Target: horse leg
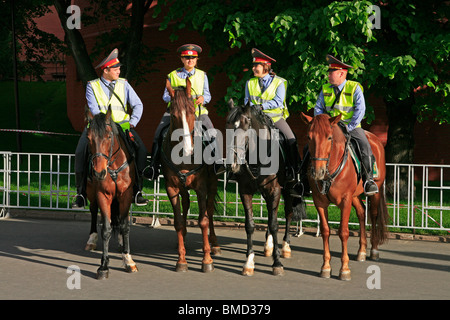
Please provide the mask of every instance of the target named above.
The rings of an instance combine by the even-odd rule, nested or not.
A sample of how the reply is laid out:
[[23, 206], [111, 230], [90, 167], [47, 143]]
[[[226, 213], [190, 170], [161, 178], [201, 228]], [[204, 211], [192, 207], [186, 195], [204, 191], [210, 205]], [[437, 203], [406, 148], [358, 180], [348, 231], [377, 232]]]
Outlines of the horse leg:
[[289, 230], [293, 215], [292, 198], [289, 194], [289, 192], [283, 192], [283, 196], [285, 201], [285, 206], [284, 204], [285, 209], [286, 229], [284, 234], [282, 246], [281, 255], [284, 258], [291, 258], [290, 238], [290, 234]]
[[96, 202], [91, 202], [90, 206], [91, 220], [91, 225], [89, 238], [86, 244], [85, 249], [87, 251], [91, 251], [96, 249], [97, 245], [98, 237], [97, 228], [97, 224], [98, 206]]
[[211, 254], [217, 256], [221, 256], [221, 250], [217, 240], [217, 237], [215, 233], [214, 222], [213, 217], [215, 209], [215, 199], [217, 192], [217, 180], [214, 173], [214, 177], [211, 180], [211, 185], [208, 186], [207, 203], [207, 213], [209, 220], [209, 233], [210, 231], [209, 240], [211, 248]]
[[244, 265], [243, 269], [242, 274], [246, 276], [252, 276], [254, 273], [254, 256], [255, 256], [253, 248], [253, 234], [255, 229], [255, 225], [253, 217], [252, 200], [252, 194], [241, 194], [241, 199], [244, 207], [245, 215], [245, 227], [247, 238], [247, 251], [246, 255], [247, 259]]
[[278, 232], [278, 222], [277, 220], [278, 206], [280, 198], [280, 192], [271, 194], [267, 198], [265, 197], [268, 209], [268, 225], [269, 231], [273, 239], [273, 251], [272, 256], [274, 261], [272, 267], [273, 271], [273, 275], [284, 275], [284, 269], [280, 259], [280, 252], [278, 246], [277, 234]]
[[109, 243], [111, 236], [112, 231], [111, 222], [109, 216], [111, 215], [106, 215], [102, 214], [102, 218], [103, 222], [101, 233], [103, 242], [103, 251], [101, 260], [101, 264], [97, 271], [97, 279], [102, 280], [108, 278], [109, 274], [109, 257], [108, 253], [109, 247]]
[[211, 257], [211, 248], [209, 242], [208, 236], [209, 230], [209, 218], [207, 212], [206, 195], [207, 191], [206, 190], [201, 190], [197, 192], [198, 203], [199, 207], [199, 213], [198, 222], [202, 233], [203, 245], [203, 249], [202, 272], [210, 272], [214, 270], [213, 261]]
[[174, 211], [174, 226], [176, 231], [178, 243], [178, 253], [179, 257], [176, 266], [176, 272], [186, 272], [188, 269], [186, 258], [185, 260], [186, 251], [184, 243], [184, 237], [186, 233], [186, 226], [185, 221], [183, 217], [181, 217], [181, 209], [180, 200], [179, 196], [178, 189], [171, 187], [167, 187], [167, 192]]
[[365, 261], [366, 259], [366, 255], [367, 241], [365, 225], [365, 207], [362, 201], [359, 197], [354, 197], [352, 201], [352, 204], [355, 209], [359, 221], [360, 229], [360, 240], [359, 244], [360, 244], [356, 260], [359, 261]]
[[273, 250], [274, 246], [273, 241], [273, 237], [270, 232], [269, 229], [268, 227], [265, 236], [266, 242], [265, 240], [264, 249], [264, 255], [265, 257], [269, 257], [273, 255]]
[[316, 209], [319, 215], [320, 221], [320, 232], [322, 236], [323, 244], [323, 264], [320, 273], [320, 277], [325, 278], [331, 278], [331, 267], [330, 263], [331, 257], [330, 251], [329, 242], [330, 231], [328, 221], [328, 206], [320, 206], [316, 205]]
[[341, 211], [341, 218], [339, 230], [339, 236], [341, 240], [342, 246], [341, 263], [341, 267], [339, 277], [340, 280], [347, 280], [345, 281], [351, 280], [351, 273], [348, 265], [349, 261], [348, 251], [347, 244], [349, 236], [349, 230], [348, 226], [349, 218], [351, 211], [351, 199], [346, 199], [344, 198], [340, 207]]
[[122, 253], [123, 267], [125, 268], [126, 272], [133, 273], [138, 271], [138, 269], [130, 254], [130, 243], [129, 239], [130, 229], [130, 223], [128, 215], [128, 211], [127, 210], [126, 214], [121, 217], [119, 226], [123, 241], [122, 249]]

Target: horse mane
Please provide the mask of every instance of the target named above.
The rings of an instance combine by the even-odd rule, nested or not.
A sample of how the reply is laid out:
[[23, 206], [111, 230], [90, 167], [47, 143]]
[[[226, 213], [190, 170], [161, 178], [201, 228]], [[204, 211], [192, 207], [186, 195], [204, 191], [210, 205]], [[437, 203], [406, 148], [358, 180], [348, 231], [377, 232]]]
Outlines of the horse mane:
[[187, 95], [185, 87], [177, 87], [175, 88], [174, 89], [174, 95], [172, 103], [170, 108], [173, 115], [178, 118], [181, 114], [182, 111], [186, 111], [186, 115], [194, 114], [195, 112], [195, 108], [193, 100]]
[[242, 114], [249, 112], [249, 116], [260, 124], [269, 128], [274, 128], [274, 126], [273, 122], [270, 117], [265, 114], [261, 109], [251, 106], [249, 104], [245, 105], [242, 105], [236, 106], [230, 110], [230, 111], [227, 117], [227, 123], [231, 123], [236, 121], [240, 118]]
[[106, 114], [100, 112], [99, 114], [95, 115], [91, 121], [89, 126], [95, 136], [102, 137], [106, 134], [106, 127], [107, 125], [111, 125], [113, 133], [116, 137], [118, 135], [118, 131], [117, 126], [113, 123], [112, 125], [106, 118]]
[[319, 134], [323, 134], [328, 133], [330, 129], [333, 133], [336, 139], [340, 140], [343, 139], [345, 140], [345, 136], [342, 131], [339, 127], [340, 126], [336, 125], [336, 130], [333, 131], [333, 129], [329, 120], [331, 118], [328, 114], [324, 113], [325, 114], [321, 114], [314, 117], [314, 121], [310, 124], [310, 131], [312, 132], [316, 132]]

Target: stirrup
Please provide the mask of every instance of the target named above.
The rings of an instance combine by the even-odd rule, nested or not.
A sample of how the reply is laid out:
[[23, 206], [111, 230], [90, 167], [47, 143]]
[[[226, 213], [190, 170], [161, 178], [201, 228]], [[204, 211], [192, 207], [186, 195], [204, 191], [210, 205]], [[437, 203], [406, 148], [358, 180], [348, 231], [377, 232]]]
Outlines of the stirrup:
[[146, 167], [145, 167], [142, 173], [142, 177], [150, 181], [152, 181], [156, 179], [159, 174], [158, 170], [156, 169], [152, 166], [148, 166]]
[[[85, 197], [81, 194], [77, 194], [75, 197], [75, 199], [72, 204], [72, 209], [84, 209], [84, 208], [86, 205], [86, 201]], [[79, 198], [80, 199], [84, 202], [83, 203], [81, 206], [77, 203]]]
[[214, 170], [216, 175], [220, 175], [224, 173], [225, 171], [226, 173], [226, 168], [223, 164], [219, 163], [214, 163]]
[[[141, 191], [138, 191], [135, 196], [134, 199], [134, 204], [137, 206], [146, 206], [148, 204], [149, 200], [144, 198]], [[138, 202], [138, 200], [142, 200], [145, 202]], [[139, 199], [140, 198], [142, 199]]]
[[375, 194], [379, 192], [378, 186], [376, 184], [373, 180], [367, 180], [364, 184], [363, 189], [364, 187], [364, 194], [368, 196], [374, 195]]

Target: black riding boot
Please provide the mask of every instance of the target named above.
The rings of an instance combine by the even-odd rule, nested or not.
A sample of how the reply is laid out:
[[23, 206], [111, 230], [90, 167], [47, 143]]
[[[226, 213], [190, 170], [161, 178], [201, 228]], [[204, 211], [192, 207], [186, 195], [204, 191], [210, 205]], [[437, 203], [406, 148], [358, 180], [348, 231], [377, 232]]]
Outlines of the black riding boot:
[[373, 178], [373, 165], [372, 160], [370, 156], [366, 156], [368, 157], [362, 157], [362, 162], [363, 168], [362, 172], [364, 183], [364, 191], [365, 195], [369, 196], [378, 193], [378, 187], [374, 181]]
[[298, 151], [297, 143], [295, 142], [287, 146], [287, 162], [286, 167], [287, 171], [286, 174], [287, 182], [295, 182], [298, 180], [297, 177], [299, 170], [301, 161], [299, 152]]
[[86, 205], [86, 177], [84, 173], [76, 173], [75, 176], [75, 182], [77, 190], [77, 194], [75, 199], [73, 203], [72, 204], [72, 209], [83, 209]]
[[152, 181], [156, 179], [159, 175], [160, 161], [160, 155], [161, 143], [158, 138], [158, 140], [154, 142], [152, 149], [150, 164], [143, 171], [143, 177], [148, 180]]

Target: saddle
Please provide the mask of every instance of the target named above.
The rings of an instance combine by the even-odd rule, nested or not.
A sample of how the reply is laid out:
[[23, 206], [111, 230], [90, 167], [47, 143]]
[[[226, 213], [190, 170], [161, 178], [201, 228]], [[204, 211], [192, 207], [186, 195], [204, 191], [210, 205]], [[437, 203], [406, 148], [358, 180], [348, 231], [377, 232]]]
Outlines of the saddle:
[[[338, 124], [342, 130], [345, 136], [347, 141], [350, 139], [350, 143], [348, 145], [349, 153], [354, 164], [357, 172], [358, 182], [362, 179], [362, 156], [360, 148], [358, 141], [352, 138], [344, 122], [340, 121]], [[376, 178], [378, 177], [378, 167], [374, 156], [372, 154], [373, 172], [373, 177]]]

